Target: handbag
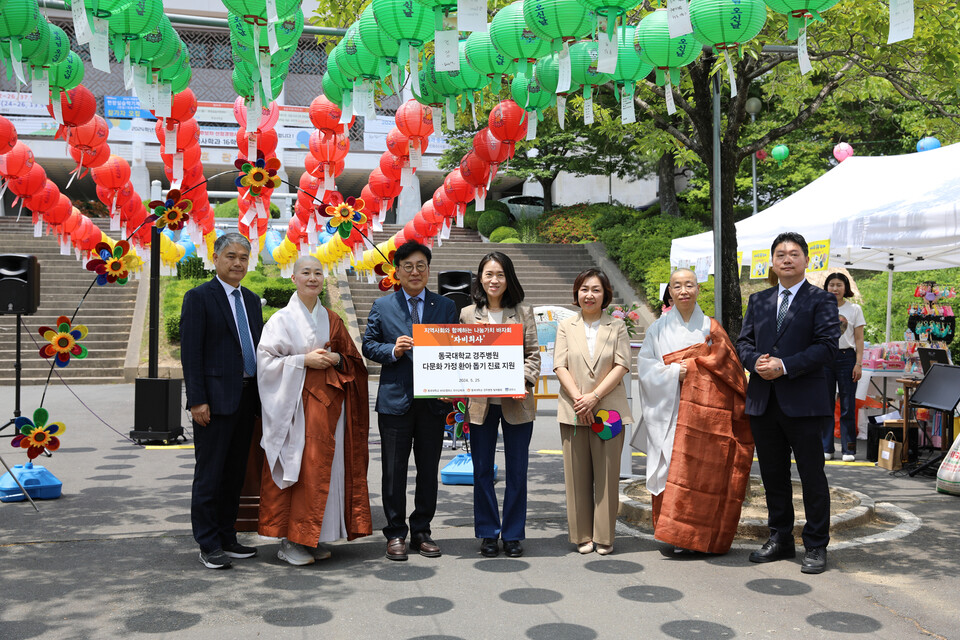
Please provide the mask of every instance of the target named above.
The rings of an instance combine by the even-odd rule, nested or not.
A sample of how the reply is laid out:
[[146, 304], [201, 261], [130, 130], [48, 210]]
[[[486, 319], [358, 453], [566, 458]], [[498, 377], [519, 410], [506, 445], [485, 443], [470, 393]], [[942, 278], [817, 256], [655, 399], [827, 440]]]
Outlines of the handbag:
[[609, 440], [619, 435], [623, 430], [623, 424], [619, 412], [612, 410], [600, 410], [595, 413], [591, 428], [594, 433], [602, 440]]

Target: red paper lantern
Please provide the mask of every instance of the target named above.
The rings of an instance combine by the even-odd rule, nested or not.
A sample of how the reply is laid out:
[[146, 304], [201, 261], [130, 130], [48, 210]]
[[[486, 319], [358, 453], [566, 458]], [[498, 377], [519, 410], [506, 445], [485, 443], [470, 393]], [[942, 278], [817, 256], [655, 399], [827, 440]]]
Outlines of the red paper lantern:
[[[403, 134], [398, 128], [394, 128], [387, 134], [386, 144], [389, 152], [399, 157], [409, 157], [410, 138]], [[428, 138], [419, 138], [421, 153], [425, 152], [428, 146]]]
[[[181, 192], [184, 186], [196, 184], [203, 179], [203, 168], [201, 164], [195, 164], [189, 166], [185, 164], [183, 176], [181, 180]], [[169, 183], [174, 181], [172, 165], [164, 165], [164, 173]]]
[[528, 121], [524, 109], [513, 100], [509, 99], [500, 102], [491, 110], [488, 120], [488, 127], [491, 135], [501, 141], [509, 144], [510, 153], [512, 157], [515, 142], [526, 138]]
[[40, 164], [34, 163], [30, 170], [25, 173], [21, 177], [9, 180], [8, 185], [10, 191], [20, 198], [28, 198], [39, 192], [43, 188], [47, 181], [46, 173]]
[[[269, 129], [262, 131], [258, 131], [257, 145], [257, 149], [263, 152], [265, 156], [269, 156], [274, 153], [278, 145], [278, 135], [275, 129]], [[241, 127], [238, 131], [236, 137], [237, 147], [242, 153], [246, 154], [249, 148], [246, 129]]]
[[[364, 204], [363, 213], [370, 215], [379, 215], [381, 202], [385, 202], [389, 203], [389, 201], [383, 201], [378, 196], [374, 194], [369, 185], [365, 185], [362, 190], [360, 197]], [[389, 205], [384, 209], [389, 208]]]
[[72, 208], [71, 213], [62, 224], [61, 227], [62, 232], [66, 235], [72, 235], [75, 230], [76, 232], [82, 221], [82, 216], [76, 208]]
[[309, 150], [311, 155], [320, 163], [330, 163], [339, 161], [344, 159], [349, 151], [350, 147], [349, 138], [344, 136], [333, 138], [334, 137], [323, 138], [318, 131], [310, 134], [309, 143]]
[[479, 158], [491, 164], [496, 165], [505, 161], [510, 157], [511, 150], [510, 145], [499, 140], [490, 133], [489, 127], [485, 127], [475, 134], [473, 142], [474, 150]]
[[444, 181], [444, 190], [446, 195], [460, 208], [465, 207], [466, 204], [474, 199], [474, 187], [463, 178], [459, 169], [456, 169], [447, 176]]
[[395, 119], [397, 127], [404, 136], [416, 140], [424, 140], [434, 133], [434, 126], [432, 109], [411, 98], [397, 109]]
[[109, 130], [106, 121], [97, 114], [87, 122], [88, 123], [69, 128], [66, 135], [66, 141], [68, 145], [84, 150], [91, 150], [95, 149], [107, 141], [108, 132]]
[[[96, 114], [97, 105], [95, 97], [91, 91], [81, 84], [67, 92], [60, 92], [60, 101], [63, 123], [63, 127], [76, 127], [88, 123]], [[51, 117], [55, 117], [52, 102], [45, 107]]]
[[456, 203], [449, 198], [445, 192], [444, 186], [440, 186], [434, 193], [431, 200], [437, 213], [445, 217], [451, 218], [456, 215], [457, 211]]
[[[177, 152], [183, 152], [188, 148], [199, 144], [199, 127], [195, 118], [178, 123], [176, 141]], [[166, 130], [162, 122], [158, 120], [155, 126], [155, 130], [158, 141], [160, 142], [161, 148], [165, 148]]]
[[125, 159], [115, 155], [111, 155], [107, 161], [99, 167], [93, 169], [91, 173], [94, 182], [99, 186], [109, 189], [119, 189], [125, 185], [130, 180], [131, 174], [131, 168]]
[[45, 222], [52, 225], [59, 225], [69, 216], [73, 208], [72, 203], [66, 195], [61, 194], [56, 204], [52, 207], [42, 214]]
[[464, 180], [475, 187], [483, 188], [485, 189], [490, 178], [491, 170], [490, 164], [482, 159], [473, 151], [464, 155], [459, 166], [460, 173]]
[[420, 213], [427, 222], [433, 225], [443, 224], [444, 216], [437, 211], [432, 199], [428, 199], [422, 206]]
[[39, 191], [35, 192], [33, 196], [25, 199], [25, 205], [32, 211], [43, 212], [54, 206], [58, 201], [61, 193], [55, 183], [48, 179]]
[[[82, 251], [93, 251], [98, 243], [101, 242], [103, 234], [100, 228], [87, 218], [86, 218], [83, 224], [87, 228], [83, 231], [81, 240], [74, 245]], [[73, 236], [76, 238], [77, 234]]]
[[105, 143], [93, 149], [83, 149], [76, 147], [68, 146], [69, 153], [77, 164], [79, 168], [90, 169], [102, 166], [111, 156], [110, 146]]
[[128, 197], [122, 205], [118, 205], [120, 214], [120, 221], [127, 222], [134, 217], [137, 212], [144, 208], [142, 200], [138, 197]]
[[[200, 145], [194, 145], [187, 148], [182, 152], [183, 158], [183, 165], [185, 170], [201, 163], [202, 150]], [[164, 165], [172, 167], [174, 155], [163, 153], [161, 148], [161, 159]]]
[[99, 200], [109, 208], [114, 202], [116, 196], [116, 201], [115, 208], [119, 208], [130, 199], [132, 198], [135, 192], [132, 183], [128, 182], [115, 189], [97, 185], [96, 194]]
[[298, 217], [293, 217], [288, 224], [286, 236], [291, 242], [299, 247], [302, 244], [308, 242], [307, 234], [305, 230], [305, 223]]
[[320, 132], [324, 137], [328, 137], [345, 133], [353, 126], [355, 118], [351, 117], [350, 123], [340, 124], [341, 112], [341, 108], [329, 101], [325, 96], [321, 95], [313, 100], [309, 108], [309, 116], [312, 123]]
[[0, 155], [6, 154], [13, 149], [17, 142], [18, 138], [15, 126], [10, 121], [4, 117], [0, 115]]
[[399, 181], [388, 178], [378, 167], [371, 172], [369, 179], [369, 185], [371, 190], [376, 196], [382, 200], [388, 200], [397, 197], [400, 193], [402, 188]]
[[[181, 123], [193, 118], [197, 111], [197, 100], [195, 94], [188, 88], [174, 95], [171, 104], [171, 114], [169, 118], [164, 118], [167, 122], [167, 126], [177, 123]], [[151, 113], [155, 116], [157, 115], [155, 111], [151, 110]]]
[[414, 223], [411, 219], [403, 228], [403, 234], [406, 241], [413, 240], [422, 244], [426, 239], [416, 228]]
[[12, 150], [0, 157], [0, 174], [9, 179], [16, 178], [26, 175], [34, 165], [34, 153], [22, 141], [18, 141]]
[[413, 222], [415, 230], [422, 236], [426, 238], [433, 237], [439, 229], [440, 226], [427, 220], [422, 211], [414, 216]]
[[[132, 208], [129, 212], [126, 218], [127, 233], [128, 235], [132, 233], [140, 227], [147, 215], [147, 211], [140, 201], [141, 206], [138, 208]], [[121, 216], [123, 220], [123, 209], [121, 209]], [[146, 228], [149, 230], [149, 224]]]
[[299, 182], [299, 188], [303, 191], [312, 196], [316, 196], [323, 185], [323, 180], [313, 176], [306, 172], [301, 175]]
[[379, 167], [384, 175], [391, 179], [399, 181], [401, 177], [402, 170], [407, 161], [405, 157], [396, 156], [388, 151], [383, 153], [379, 161]]

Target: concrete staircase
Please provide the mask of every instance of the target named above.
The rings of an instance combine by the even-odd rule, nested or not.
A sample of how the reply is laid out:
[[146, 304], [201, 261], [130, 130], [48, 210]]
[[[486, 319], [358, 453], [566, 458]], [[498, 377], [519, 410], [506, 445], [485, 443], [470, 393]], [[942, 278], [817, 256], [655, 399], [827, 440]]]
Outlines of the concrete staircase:
[[[22, 317], [27, 328], [22, 328], [22, 384], [43, 384], [47, 378], [51, 361], [40, 356], [34, 340], [42, 346], [46, 343], [37, 331], [40, 326], [54, 327], [59, 314], [70, 318], [95, 275], [85, 269], [85, 261], [78, 261], [74, 255], [61, 256], [56, 235], [34, 238], [30, 216], [27, 212], [18, 223], [15, 216], [0, 217], [0, 254], [17, 253], [37, 256], [40, 263], [41, 297], [37, 314]], [[88, 349], [89, 355], [83, 360], [72, 359], [68, 367], [56, 369], [64, 379], [72, 383], [97, 384], [123, 381], [124, 365], [139, 283], [132, 279], [125, 285], [94, 286], [74, 319], [74, 324], [85, 324], [90, 334], [80, 343]], [[15, 380], [16, 316], [0, 316], [0, 385], [13, 385]], [[108, 219], [92, 219], [107, 232], [109, 225]], [[54, 373], [52, 383], [59, 382]]]
[[[482, 243], [477, 232], [454, 228], [450, 240], [444, 241], [442, 247], [434, 246], [428, 288], [436, 293], [438, 272], [452, 270], [467, 270], [475, 272], [482, 257], [492, 250], [500, 251], [512, 259], [525, 294], [525, 302], [532, 306], [553, 305], [575, 308], [572, 304], [572, 292], [574, 279], [582, 270], [597, 265], [583, 245], [520, 244], [502, 244]], [[348, 277], [361, 337], [365, 330], [367, 318], [374, 301], [385, 294], [374, 284], [368, 284], [366, 279], [358, 280], [354, 277]], [[383, 232], [374, 234], [373, 240], [378, 243], [387, 239], [399, 230], [399, 226], [385, 226]], [[367, 360], [368, 372], [373, 376], [379, 373], [380, 365]], [[614, 302], [622, 302], [617, 297]]]

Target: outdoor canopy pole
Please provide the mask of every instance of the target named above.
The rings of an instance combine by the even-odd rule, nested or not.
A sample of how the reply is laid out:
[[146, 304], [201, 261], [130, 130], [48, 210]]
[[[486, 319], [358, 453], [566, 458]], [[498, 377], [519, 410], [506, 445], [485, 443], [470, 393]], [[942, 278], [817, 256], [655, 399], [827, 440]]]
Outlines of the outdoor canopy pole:
[[888, 272], [887, 295], [886, 322], [885, 339], [886, 343], [891, 341], [892, 309], [893, 278], [894, 272], [893, 257], [891, 254], [890, 261], [887, 266]]
[[722, 324], [723, 320], [722, 309], [722, 280], [721, 223], [722, 215], [721, 207], [722, 203], [721, 192], [721, 158], [720, 139], [721, 117], [720, 88], [719, 74], [714, 74], [712, 83], [713, 101], [713, 228], [714, 250], [714, 300], [715, 310], [714, 315]]

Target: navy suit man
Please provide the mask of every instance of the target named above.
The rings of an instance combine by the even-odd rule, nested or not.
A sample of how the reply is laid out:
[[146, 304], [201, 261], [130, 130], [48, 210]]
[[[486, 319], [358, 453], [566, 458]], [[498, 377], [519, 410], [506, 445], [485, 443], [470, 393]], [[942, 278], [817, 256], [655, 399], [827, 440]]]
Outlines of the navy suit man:
[[[410, 532], [412, 549], [427, 557], [441, 556], [439, 546], [432, 540], [430, 525], [436, 510], [439, 460], [442, 450], [444, 418], [450, 407], [441, 401], [429, 399], [415, 399], [413, 389], [412, 324], [458, 324], [458, 314], [454, 301], [426, 290], [432, 251], [424, 245], [410, 241], [398, 248], [395, 254], [396, 275], [402, 287], [400, 291], [375, 300], [369, 315], [362, 346], [364, 356], [382, 364], [376, 406], [382, 450], [382, 500], [387, 523], [383, 530], [387, 543], [386, 557], [392, 560], [407, 560], [406, 535]], [[406, 480], [411, 447], [413, 451], [417, 471], [414, 509], [406, 523]]]
[[749, 557], [752, 562], [767, 562], [796, 556], [793, 534], [794, 518], [791, 478], [791, 449], [801, 481], [806, 522], [802, 534], [805, 551], [801, 568], [802, 573], [822, 573], [826, 568], [826, 548], [829, 541], [830, 500], [820, 436], [822, 422], [833, 413], [824, 367], [835, 360], [840, 332], [839, 315], [835, 297], [805, 281], [805, 270], [809, 263], [807, 243], [799, 233], [782, 233], [774, 240], [771, 251], [773, 270], [779, 281], [778, 285], [750, 297], [737, 349], [741, 362], [751, 374], [747, 390], [746, 411], [750, 418], [767, 504], [770, 539]]
[[239, 285], [247, 272], [250, 253], [249, 240], [237, 233], [228, 233], [215, 240], [213, 259], [217, 274], [215, 278], [187, 292], [184, 296], [180, 321], [182, 366], [189, 409], [193, 420], [195, 447], [195, 466], [191, 507], [191, 519], [194, 537], [200, 547], [200, 561], [210, 569], [229, 568], [234, 558], [247, 558], [256, 555], [258, 549], [238, 544], [235, 527], [255, 418], [259, 413], [255, 351], [264, 327], [259, 296]]

